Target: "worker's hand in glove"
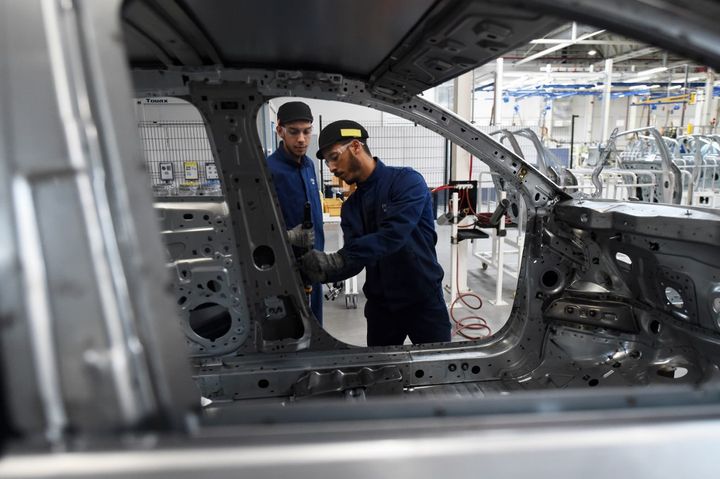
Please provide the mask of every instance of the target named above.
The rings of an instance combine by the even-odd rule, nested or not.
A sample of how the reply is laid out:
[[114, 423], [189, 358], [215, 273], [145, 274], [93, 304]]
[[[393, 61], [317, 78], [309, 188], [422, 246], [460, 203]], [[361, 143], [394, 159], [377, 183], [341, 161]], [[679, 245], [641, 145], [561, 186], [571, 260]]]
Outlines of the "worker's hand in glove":
[[342, 269], [345, 263], [343, 257], [338, 253], [326, 253], [315, 250], [311, 250], [299, 259], [299, 265], [302, 272], [307, 279], [312, 283], [327, 283], [331, 277]]
[[299, 248], [310, 249], [314, 248], [315, 238], [314, 228], [303, 228], [302, 222], [293, 228], [287, 231], [288, 237], [290, 244]]

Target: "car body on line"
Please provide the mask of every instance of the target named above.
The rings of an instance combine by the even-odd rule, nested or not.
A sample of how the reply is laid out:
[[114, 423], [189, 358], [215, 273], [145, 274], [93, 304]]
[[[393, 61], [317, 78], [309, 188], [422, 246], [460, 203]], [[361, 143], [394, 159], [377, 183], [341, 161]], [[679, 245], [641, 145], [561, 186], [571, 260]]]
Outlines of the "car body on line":
[[[296, 5], [278, 0], [248, 3], [225, 0], [35, 1], [0, 3], [0, 57], [0, 173], [5, 183], [0, 196], [1, 273], [0, 303], [5, 457], [0, 462], [2, 477], [121, 477], [134, 474], [156, 477], [223, 477], [230, 473], [260, 477], [337, 475], [374, 476], [396, 467], [408, 476], [532, 473], [572, 478], [583, 467], [588, 477], [605, 477], [620, 463], [626, 472], [666, 474], [711, 469], [708, 446], [720, 436], [717, 378], [720, 350], [720, 216], [715, 210], [669, 204], [609, 201], [569, 195], [521, 157], [455, 114], [417, 95], [577, 18], [675, 51], [713, 67], [720, 67], [720, 35], [710, 21], [715, 2], [693, 2], [681, 9], [670, 2], [557, 0], [553, 1], [311, 1]], [[411, 121], [436, 132], [489, 165], [509, 195], [511, 216], [527, 211], [525, 243], [515, 302], [506, 325], [487, 339], [455, 343], [373, 348], [352, 347], [329, 336], [311, 317], [257, 134], [256, 115], [266, 101], [283, 96], [335, 100], [371, 107]], [[223, 199], [153, 203], [128, 101], [135, 96], [179, 96], [196, 106], [204, 118], [223, 184]], [[198, 335], [197, 321], [226, 323], [220, 334]], [[652, 451], [654, 463], [634, 461], [643, 451]], [[201, 411], [201, 395], [214, 403]]]

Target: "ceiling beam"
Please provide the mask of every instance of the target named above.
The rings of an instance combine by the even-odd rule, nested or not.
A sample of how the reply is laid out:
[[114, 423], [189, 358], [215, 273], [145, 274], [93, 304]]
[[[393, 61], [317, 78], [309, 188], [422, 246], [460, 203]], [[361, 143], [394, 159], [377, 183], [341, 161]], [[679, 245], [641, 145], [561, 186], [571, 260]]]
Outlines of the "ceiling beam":
[[616, 63], [647, 55], [649, 55], [660, 51], [660, 49], [655, 47], [649, 47], [645, 48], [626, 53], [613, 58], [613, 62]]

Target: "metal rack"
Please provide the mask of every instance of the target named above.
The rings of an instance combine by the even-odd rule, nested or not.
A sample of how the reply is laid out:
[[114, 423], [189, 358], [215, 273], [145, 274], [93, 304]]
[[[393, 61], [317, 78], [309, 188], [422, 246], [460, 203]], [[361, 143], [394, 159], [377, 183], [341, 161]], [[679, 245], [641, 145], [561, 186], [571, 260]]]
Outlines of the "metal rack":
[[720, 151], [720, 138], [713, 135], [692, 135], [675, 138], [662, 137], [656, 128], [651, 127], [625, 132], [615, 132], [611, 138], [610, 143], [615, 138], [625, 135], [636, 134], [624, 151], [611, 153], [610, 161], [614, 161], [619, 169], [636, 174], [646, 183], [655, 183], [637, 189], [636, 198], [645, 201], [668, 201], [661, 188], [668, 180], [679, 190], [675, 196], [675, 201], [682, 204], [711, 207], [720, 207], [720, 163], [717, 156]]
[[[490, 237], [490, 251], [482, 251], [480, 241], [473, 241], [472, 248], [472, 255], [481, 260], [483, 271], [491, 267], [496, 268], [495, 287], [495, 296], [490, 302], [498, 306], [510, 304], [502, 298], [504, 273], [517, 280], [520, 269], [525, 236], [523, 228], [526, 215], [524, 205], [521, 201], [516, 227], [511, 229], [514, 233], [510, 237], [504, 220], [500, 222], [498, 231], [491, 228], [487, 230]], [[500, 200], [506, 198], [507, 191], [498, 191], [497, 198], [481, 197], [478, 203], [478, 212], [492, 212]], [[491, 172], [481, 172], [478, 177], [479, 188], [492, 188], [495, 184], [492, 177], [498, 174]], [[515, 256], [515, 262], [509, 262], [507, 256]]]

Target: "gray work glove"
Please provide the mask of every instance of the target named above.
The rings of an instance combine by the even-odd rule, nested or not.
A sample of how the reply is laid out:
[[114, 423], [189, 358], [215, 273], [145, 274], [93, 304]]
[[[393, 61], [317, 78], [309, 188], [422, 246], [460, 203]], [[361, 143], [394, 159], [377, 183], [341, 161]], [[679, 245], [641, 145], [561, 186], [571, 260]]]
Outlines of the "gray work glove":
[[314, 248], [315, 238], [314, 228], [310, 228], [304, 229], [301, 223], [287, 231], [289, 241], [292, 246], [308, 250]]
[[315, 250], [311, 250], [299, 259], [299, 267], [304, 276], [312, 283], [325, 283], [329, 282], [328, 278], [337, 273], [343, 268], [345, 263], [343, 257], [338, 253], [326, 253]]

